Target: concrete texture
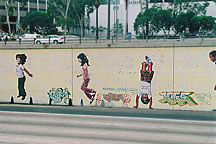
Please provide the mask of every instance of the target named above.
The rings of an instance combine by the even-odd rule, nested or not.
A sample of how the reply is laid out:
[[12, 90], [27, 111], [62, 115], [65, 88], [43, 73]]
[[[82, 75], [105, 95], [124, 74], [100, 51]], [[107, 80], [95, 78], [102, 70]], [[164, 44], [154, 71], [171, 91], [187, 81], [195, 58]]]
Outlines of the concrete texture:
[[63, 143], [61, 144], [70, 143], [101, 144], [136, 144], [140, 143], [145, 144], [203, 144], [215, 144], [216, 130], [215, 122], [209, 121], [182, 120], [162, 119], [141, 118], [100, 116], [72, 115], [39, 113], [17, 112], [4, 112], [0, 111], [0, 143], [7, 143], [14, 144], [18, 143], [29, 144], [29, 143], [34, 144], [39, 143], [48, 144], [50, 143], [54, 144]]

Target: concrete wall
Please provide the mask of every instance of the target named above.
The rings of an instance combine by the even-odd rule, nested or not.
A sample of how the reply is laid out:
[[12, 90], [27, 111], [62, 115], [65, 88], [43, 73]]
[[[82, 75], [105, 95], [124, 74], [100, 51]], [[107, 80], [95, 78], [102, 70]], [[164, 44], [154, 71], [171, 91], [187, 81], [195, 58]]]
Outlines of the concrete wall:
[[[135, 98], [139, 88], [140, 74], [141, 64], [144, 60], [144, 56], [149, 56], [154, 63], [153, 68], [155, 72], [152, 82], [153, 108], [158, 109], [198, 110], [209, 111], [216, 108], [216, 100], [214, 88], [216, 81], [215, 73], [216, 69], [215, 65], [209, 60], [209, 52], [215, 49], [216, 47], [184, 47], [172, 48], [121, 48], [99, 49], [62, 49], [18, 50], [1, 50], [0, 53], [0, 102], [8, 102], [11, 96], [17, 96], [17, 90], [16, 66], [15, 55], [18, 53], [25, 53], [28, 57], [25, 67], [34, 75], [33, 79], [27, 76], [26, 87], [28, 95], [25, 101], [15, 98], [15, 102], [28, 103], [29, 97], [33, 97], [34, 103], [47, 104], [49, 97], [47, 93], [53, 88], [68, 88], [74, 105], [80, 105], [80, 100], [83, 99], [84, 105], [89, 106], [89, 101], [83, 92], [80, 88], [82, 83], [82, 78], [75, 77], [82, 72], [81, 67], [76, 58], [78, 54], [82, 52], [87, 55], [91, 66], [89, 67], [90, 79], [89, 88], [94, 88], [97, 92], [96, 97], [98, 101], [93, 103], [92, 106], [99, 105], [104, 101], [106, 107], [133, 107], [135, 104]], [[148, 105], [140, 103], [139, 108], [148, 108]], [[60, 104], [64, 104], [64, 98]], [[167, 98], [171, 95], [172, 99]], [[127, 99], [126, 103], [122, 102]]]

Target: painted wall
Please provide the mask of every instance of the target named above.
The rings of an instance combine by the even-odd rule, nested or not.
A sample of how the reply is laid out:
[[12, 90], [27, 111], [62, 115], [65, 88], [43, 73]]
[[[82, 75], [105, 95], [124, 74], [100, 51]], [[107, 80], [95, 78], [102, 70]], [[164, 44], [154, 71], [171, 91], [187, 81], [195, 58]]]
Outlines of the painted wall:
[[[91, 106], [105, 104], [106, 107], [134, 107], [137, 93], [139, 91], [140, 73], [145, 56], [149, 56], [153, 63], [154, 76], [151, 84], [153, 101], [153, 108], [158, 109], [200, 110], [209, 111], [216, 108], [216, 97], [213, 88], [216, 83], [216, 79], [215, 75], [216, 67], [209, 59], [209, 52], [215, 49], [215, 47], [190, 47], [184, 48], [126, 48], [104, 49], [60, 49], [26, 50], [1, 50], [0, 55], [0, 93], [0, 102], [8, 102], [11, 96], [17, 96], [17, 90], [16, 66], [15, 55], [18, 53], [25, 53], [28, 57], [25, 66], [33, 75], [33, 79], [27, 76], [26, 87], [28, 96], [24, 102], [15, 97], [15, 102], [20, 102], [27, 103], [30, 96], [34, 98], [34, 103], [40, 103], [47, 104], [49, 99], [48, 92], [54, 98], [64, 96], [64, 92], [56, 88], [67, 88], [71, 95], [67, 95], [72, 98], [74, 105], [79, 105], [82, 98], [84, 106], [90, 106], [89, 100], [81, 89], [80, 90], [83, 81], [82, 77], [78, 78], [76, 76], [82, 72], [82, 68], [76, 58], [78, 54], [82, 53], [86, 54], [90, 62], [88, 69], [90, 77], [90, 82], [88, 87], [97, 90], [96, 99]], [[139, 102], [139, 108], [148, 108], [148, 106]], [[61, 104], [68, 101], [63, 98]]]

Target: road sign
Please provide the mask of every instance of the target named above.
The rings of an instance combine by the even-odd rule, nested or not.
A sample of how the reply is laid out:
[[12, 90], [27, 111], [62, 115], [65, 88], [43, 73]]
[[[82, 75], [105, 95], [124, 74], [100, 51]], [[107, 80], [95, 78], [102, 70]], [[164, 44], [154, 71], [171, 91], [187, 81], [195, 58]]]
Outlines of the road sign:
[[114, 5], [113, 10], [119, 10], [119, 6], [115, 6]]

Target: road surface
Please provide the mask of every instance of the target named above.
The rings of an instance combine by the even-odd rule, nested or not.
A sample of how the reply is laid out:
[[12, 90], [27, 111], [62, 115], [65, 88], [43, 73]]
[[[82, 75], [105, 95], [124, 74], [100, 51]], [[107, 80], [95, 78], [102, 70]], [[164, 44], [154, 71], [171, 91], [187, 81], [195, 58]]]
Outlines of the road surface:
[[100, 115], [95, 116], [91, 115], [65, 114], [49, 113], [28, 112], [0, 111], [0, 144], [14, 144], [18, 143], [27, 144], [63, 144], [67, 143], [80, 144], [216, 144], [216, 125], [215, 121], [183, 120], [167, 119], [135, 117], [104, 116]]

